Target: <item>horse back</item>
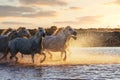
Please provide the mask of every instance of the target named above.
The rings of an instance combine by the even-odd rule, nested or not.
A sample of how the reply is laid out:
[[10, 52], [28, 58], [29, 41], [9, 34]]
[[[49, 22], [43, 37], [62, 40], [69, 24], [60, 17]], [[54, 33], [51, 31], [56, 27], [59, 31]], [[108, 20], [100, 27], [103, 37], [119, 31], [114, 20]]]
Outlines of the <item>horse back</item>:
[[9, 42], [9, 48], [13, 50], [17, 50], [21, 52], [22, 51], [28, 50], [31, 46], [30, 41], [28, 39], [22, 38], [16, 38], [12, 40]]

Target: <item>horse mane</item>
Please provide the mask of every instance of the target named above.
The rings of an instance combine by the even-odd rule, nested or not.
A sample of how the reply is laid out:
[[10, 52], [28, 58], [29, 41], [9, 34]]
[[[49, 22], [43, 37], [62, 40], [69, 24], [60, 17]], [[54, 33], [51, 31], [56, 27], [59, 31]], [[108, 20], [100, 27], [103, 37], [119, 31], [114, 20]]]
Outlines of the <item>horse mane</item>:
[[26, 29], [25, 27], [20, 27], [16, 30], [18, 31]]
[[12, 38], [17, 37], [14, 35], [18, 35], [17, 31], [16, 30], [12, 30], [9, 34], [6, 34], [9, 36], [9, 40], [14, 39]]
[[58, 35], [62, 33], [66, 34], [66, 29], [67, 31], [68, 27], [62, 27], [61, 29], [60, 27], [58, 31], [56, 31], [55, 35]]
[[7, 28], [9, 29], [4, 29], [1, 34], [2, 35], [4, 35], [13, 30], [12, 28]]
[[58, 28], [52, 35], [56, 35], [63, 30], [61, 29], [63, 28]]
[[71, 26], [68, 26], [64, 28], [63, 32], [66, 34], [67, 34], [68, 30], [73, 28], [69, 27]]
[[68, 29], [72, 27], [68, 26], [64, 28], [64, 27], [58, 29], [51, 35], [56, 35], [62, 32], [64, 32]]

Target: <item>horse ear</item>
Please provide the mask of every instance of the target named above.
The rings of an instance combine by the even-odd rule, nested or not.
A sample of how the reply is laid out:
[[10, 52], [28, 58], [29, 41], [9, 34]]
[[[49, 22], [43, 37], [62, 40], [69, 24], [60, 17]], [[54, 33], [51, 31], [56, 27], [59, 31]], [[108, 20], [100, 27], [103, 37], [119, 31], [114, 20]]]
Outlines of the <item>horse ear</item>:
[[17, 29], [17, 31], [22, 30], [27, 28], [24, 27], [20, 27]]

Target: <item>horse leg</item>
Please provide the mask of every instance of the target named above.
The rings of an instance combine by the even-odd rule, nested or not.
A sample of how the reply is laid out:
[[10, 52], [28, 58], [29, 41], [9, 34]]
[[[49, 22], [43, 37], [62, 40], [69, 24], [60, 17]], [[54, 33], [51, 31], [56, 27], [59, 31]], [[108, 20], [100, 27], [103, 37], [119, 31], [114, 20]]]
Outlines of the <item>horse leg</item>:
[[66, 51], [64, 51], [65, 57], [64, 55], [63, 61], [66, 61], [67, 56], [66, 55]]
[[52, 59], [52, 54], [48, 51], [47, 51], [50, 56], [50, 59]]
[[72, 52], [68, 49], [67, 50], [69, 54], [68, 55], [70, 56]]
[[10, 56], [10, 60], [14, 59], [13, 58], [14, 56], [16, 60], [16, 64], [18, 61], [18, 57], [17, 59], [16, 54]]
[[18, 62], [18, 57], [15, 56], [16, 62]]
[[4, 53], [5, 53], [0, 59], [1, 60], [5, 58], [5, 60], [7, 60], [7, 56], [9, 52], [8, 48]]
[[6, 61], [7, 60], [8, 50], [7, 52], [6, 50], [5, 55], [3, 55], [3, 59], [4, 57]]
[[0, 61], [3, 59], [7, 60], [7, 54], [9, 53], [5, 53], [0, 59]]
[[31, 56], [32, 57], [32, 61], [34, 64], [34, 54], [33, 52]]
[[63, 52], [61, 52], [61, 60], [63, 56]]
[[22, 53], [21, 56], [22, 59], [24, 57]]
[[43, 61], [42, 59], [40, 62], [41, 64], [44, 60], [45, 62], [46, 57], [45, 53], [42, 52], [41, 54], [44, 55]]

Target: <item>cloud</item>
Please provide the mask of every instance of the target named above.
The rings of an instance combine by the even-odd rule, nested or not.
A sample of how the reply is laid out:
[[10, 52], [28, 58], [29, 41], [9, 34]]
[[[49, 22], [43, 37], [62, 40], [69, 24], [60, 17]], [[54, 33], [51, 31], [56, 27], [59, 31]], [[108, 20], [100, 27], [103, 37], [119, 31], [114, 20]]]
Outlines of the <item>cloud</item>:
[[42, 10], [37, 12], [34, 8], [28, 7], [23, 7], [9, 6], [1, 6], [0, 4], [0, 17], [29, 17], [27, 18], [31, 17], [29, 18], [34, 17], [51, 17], [56, 16], [57, 12], [53, 11], [44, 11]]
[[17, 16], [22, 16], [22, 13], [31, 13], [36, 11], [32, 8], [28, 7], [22, 7], [8, 6], [0, 6], [0, 17], [4, 17]]
[[102, 18], [102, 16], [82, 16], [84, 17], [80, 17], [76, 18], [76, 21], [59, 21], [53, 23], [57, 24], [92, 24], [100, 22], [100, 18]]
[[57, 16], [57, 12], [55, 11], [40, 11], [36, 13], [26, 14], [24, 14], [23, 17], [52, 17]]
[[90, 23], [88, 24], [100, 22], [100, 18], [102, 18], [102, 16], [82, 16], [84, 17], [80, 17], [76, 18], [78, 19], [78, 22], [83, 23]]
[[84, 8], [78, 7], [71, 7], [68, 9], [73, 10], [79, 10]]
[[112, 5], [110, 4], [120, 5], [120, 0], [116, 0], [111, 2], [105, 3], [105, 5]]
[[58, 21], [53, 23], [57, 24], [77, 24], [79, 22], [75, 21]]
[[116, 4], [120, 5], [120, 0], [117, 0], [112, 3]]
[[62, 6], [67, 5], [67, 3], [65, 1], [61, 0], [19, 0], [20, 3], [30, 5], [40, 5], [53, 6], [57, 5]]
[[75, 6], [71, 6], [73, 7], [69, 7], [62, 10], [69, 11], [76, 11], [84, 9], [83, 8]]
[[29, 25], [33, 23], [30, 23], [20, 22], [16, 22], [6, 21], [5, 22], [1, 22], [1, 24], [10, 25]]

